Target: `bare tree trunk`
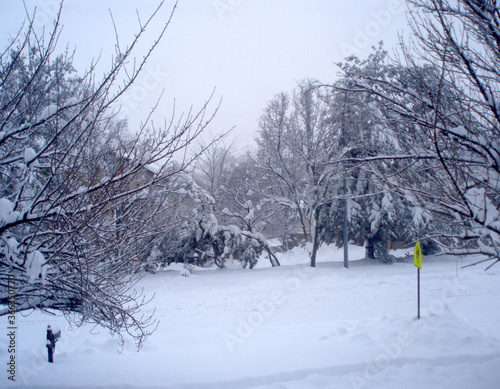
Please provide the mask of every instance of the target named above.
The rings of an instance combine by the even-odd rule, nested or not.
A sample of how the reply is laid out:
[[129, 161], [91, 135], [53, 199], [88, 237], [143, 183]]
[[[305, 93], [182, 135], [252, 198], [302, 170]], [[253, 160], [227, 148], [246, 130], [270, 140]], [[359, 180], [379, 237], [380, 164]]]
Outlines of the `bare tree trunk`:
[[320, 232], [319, 219], [320, 209], [319, 207], [315, 209], [314, 214], [314, 218], [313, 239], [313, 249], [312, 247], [310, 266], [312, 267], [316, 267], [316, 259], [317, 253], [319, 246], [319, 238]]
[[304, 235], [304, 239], [307, 243], [310, 239], [310, 235], [305, 222], [305, 218], [302, 209], [301, 209], [299, 204], [297, 204], [299, 218], [302, 229]]

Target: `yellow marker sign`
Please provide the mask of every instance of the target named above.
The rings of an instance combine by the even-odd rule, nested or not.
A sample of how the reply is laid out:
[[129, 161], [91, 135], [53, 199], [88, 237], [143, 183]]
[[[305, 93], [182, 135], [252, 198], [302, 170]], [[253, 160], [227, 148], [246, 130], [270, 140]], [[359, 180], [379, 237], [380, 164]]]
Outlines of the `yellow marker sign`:
[[417, 241], [415, 246], [414, 255], [414, 265], [420, 269], [421, 269], [422, 263], [422, 256], [419, 241]]

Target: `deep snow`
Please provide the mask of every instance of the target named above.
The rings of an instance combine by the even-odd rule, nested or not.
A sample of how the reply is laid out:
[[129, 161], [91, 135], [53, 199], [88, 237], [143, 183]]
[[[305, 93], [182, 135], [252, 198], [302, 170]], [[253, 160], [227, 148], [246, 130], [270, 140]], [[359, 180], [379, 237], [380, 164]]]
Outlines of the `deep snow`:
[[[150, 309], [155, 308], [160, 325], [138, 354], [129, 340], [121, 354], [116, 340], [103, 331], [92, 336], [90, 325], [70, 330], [62, 317], [52, 317], [35, 312], [25, 317], [18, 313], [16, 338], [17, 360], [16, 383], [8, 381], [5, 367], [0, 372], [0, 387], [57, 388], [353, 388], [498, 388], [500, 380], [500, 265], [485, 272], [483, 266], [463, 269], [457, 268], [457, 259], [448, 257], [424, 257], [421, 275], [422, 287], [422, 319], [416, 320], [416, 269], [411, 262], [388, 265], [366, 260], [352, 261], [348, 270], [342, 267], [342, 250], [324, 246], [319, 253], [319, 266], [314, 269], [307, 266], [307, 250], [298, 248], [279, 257], [281, 268], [270, 268], [267, 259], [261, 258], [258, 267], [252, 270], [239, 269], [234, 265], [222, 270], [197, 270], [189, 277], [180, 276], [181, 267], [174, 267], [144, 278], [141, 284], [148, 294], [157, 293]], [[63, 335], [56, 348], [54, 365], [46, 363], [45, 330], [48, 323], [62, 327]], [[8, 339], [4, 334], [0, 339], [0, 363], [6, 367]], [[364, 254], [363, 249], [351, 247], [350, 259], [361, 259]], [[0, 326], [6, 334], [7, 321], [5, 316], [0, 318]], [[474, 258], [459, 260], [458, 266], [470, 263]]]

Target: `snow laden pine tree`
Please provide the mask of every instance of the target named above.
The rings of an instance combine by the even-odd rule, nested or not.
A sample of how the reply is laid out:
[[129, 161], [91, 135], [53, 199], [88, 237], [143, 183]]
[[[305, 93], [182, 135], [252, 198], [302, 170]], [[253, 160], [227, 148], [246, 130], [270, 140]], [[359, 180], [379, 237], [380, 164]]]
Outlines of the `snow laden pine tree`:
[[[366, 246], [366, 258], [378, 258], [391, 261], [388, 251], [391, 247], [392, 241], [398, 241], [410, 244], [420, 237], [423, 230], [430, 231], [432, 227], [429, 213], [424, 211], [412, 198], [401, 194], [384, 180], [379, 178], [391, 174], [397, 168], [398, 162], [391, 159], [379, 159], [379, 155], [389, 155], [395, 153], [396, 141], [393, 132], [387, 124], [388, 118], [376, 95], [355, 87], [352, 79], [348, 76], [340, 78], [334, 85], [324, 85], [332, 94], [332, 108], [336, 114], [335, 118], [341, 128], [341, 142], [344, 151], [340, 160], [331, 163], [343, 165], [345, 172], [342, 192], [347, 199], [347, 213], [350, 239]], [[387, 53], [381, 45], [366, 59], [362, 60], [355, 57], [348, 57], [345, 62], [338, 65], [348, 74], [362, 74], [375, 79], [390, 77], [399, 71], [398, 67], [387, 65]], [[327, 242], [341, 243], [342, 210], [344, 206], [340, 199], [334, 199], [326, 208], [322, 216], [322, 238]], [[377, 163], [369, 163], [375, 158]]]
[[412, 41], [404, 47], [399, 62], [385, 67], [391, 70], [380, 77], [352, 69], [346, 69], [346, 75], [352, 83], [351, 92], [370, 93], [378, 98], [380, 111], [393, 135], [394, 143], [393, 152], [356, 162], [393, 161], [392, 171], [378, 177], [407, 197], [415, 201], [432, 216], [433, 222], [441, 226], [441, 232], [433, 236], [439, 239], [443, 251], [455, 254], [483, 254], [492, 265], [500, 261], [500, 95], [500, 10], [496, 1], [455, 1], [411, 0], [409, 21], [413, 31]]

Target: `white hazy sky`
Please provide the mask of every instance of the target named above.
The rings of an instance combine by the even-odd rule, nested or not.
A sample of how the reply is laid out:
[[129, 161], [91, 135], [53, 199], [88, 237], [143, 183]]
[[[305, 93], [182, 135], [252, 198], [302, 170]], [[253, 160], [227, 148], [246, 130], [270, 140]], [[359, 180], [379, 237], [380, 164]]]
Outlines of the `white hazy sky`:
[[[235, 126], [232, 136], [237, 137], [239, 146], [249, 144], [255, 135], [258, 119], [267, 102], [277, 93], [291, 90], [299, 80], [306, 78], [318, 79], [325, 83], [334, 81], [338, 72], [335, 64], [352, 53], [365, 58], [376, 43], [383, 39], [387, 50], [396, 45], [397, 35], [406, 25], [406, 5], [404, 0], [179, 0], [178, 7], [166, 35], [151, 58], [141, 78], [124, 99], [124, 110], [128, 115], [132, 126], [137, 125], [164, 89], [164, 95], [156, 121], [170, 115], [174, 98], [178, 111], [200, 106], [215, 88], [215, 100], [223, 98], [222, 108], [209, 128], [214, 135]], [[60, 48], [76, 49], [75, 67], [82, 72], [92, 59], [101, 55], [102, 66], [109, 63], [114, 52], [115, 36], [109, 12], [111, 9], [120, 37], [121, 45], [125, 47], [138, 27], [136, 9], [144, 20], [158, 4], [158, 0], [66, 0], [62, 16], [63, 32], [60, 39]], [[0, 46], [5, 47], [11, 33], [16, 32], [24, 20], [25, 12], [22, 0], [0, 0]], [[58, 0], [25, 0], [30, 13], [37, 6], [36, 28], [40, 29], [53, 18]], [[163, 22], [167, 20], [174, 2], [167, 0], [145, 43], [150, 43]]]

